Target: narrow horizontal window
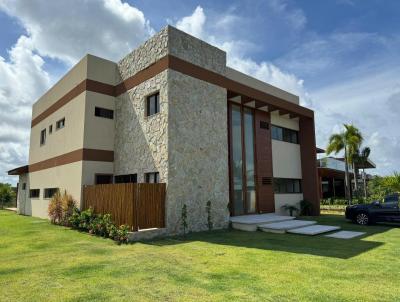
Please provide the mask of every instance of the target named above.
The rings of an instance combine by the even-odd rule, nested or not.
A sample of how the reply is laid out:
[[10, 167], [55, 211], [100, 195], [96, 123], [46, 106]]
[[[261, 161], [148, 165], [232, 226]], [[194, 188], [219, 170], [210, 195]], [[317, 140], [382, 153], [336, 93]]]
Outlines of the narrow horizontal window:
[[40, 145], [44, 145], [46, 141], [46, 129], [44, 129], [41, 131], [40, 138]]
[[31, 189], [29, 193], [30, 198], [39, 198], [40, 196], [40, 189]]
[[113, 175], [111, 174], [96, 174], [95, 177], [95, 184], [112, 184], [113, 182]]
[[128, 174], [126, 175], [116, 175], [114, 178], [114, 182], [117, 183], [137, 183], [137, 174]]
[[65, 127], [65, 118], [62, 119], [56, 122], [56, 127], [57, 131], [59, 129], [61, 129]]
[[159, 172], [153, 172], [149, 173], [145, 173], [145, 182], [148, 183], [159, 183]]
[[301, 182], [301, 180], [299, 179], [278, 178], [274, 178], [274, 192], [277, 193], [302, 193]]
[[109, 109], [99, 107], [95, 107], [95, 116], [100, 117], [106, 118], [109, 119], [113, 119], [114, 111]]
[[146, 116], [150, 116], [155, 114], [159, 112], [160, 111], [159, 98], [159, 92], [156, 93], [147, 97], [146, 104]]
[[56, 193], [59, 189], [57, 188], [45, 188], [44, 191], [44, 198], [52, 198]]
[[298, 144], [299, 142], [298, 135], [298, 131], [286, 128], [273, 125], [271, 127], [271, 133], [272, 139], [291, 143]]

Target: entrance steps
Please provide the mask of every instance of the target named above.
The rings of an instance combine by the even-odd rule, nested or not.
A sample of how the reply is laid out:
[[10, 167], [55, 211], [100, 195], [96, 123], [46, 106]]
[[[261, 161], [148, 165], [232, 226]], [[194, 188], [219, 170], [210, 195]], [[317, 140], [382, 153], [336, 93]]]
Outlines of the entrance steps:
[[295, 217], [279, 215], [272, 213], [260, 214], [237, 216], [231, 217], [230, 220], [233, 229], [252, 232], [259, 230], [266, 232], [277, 233], [288, 233], [308, 235], [314, 235], [331, 232], [341, 228], [338, 226], [318, 225], [316, 221], [299, 220], [295, 220]]
[[271, 223], [281, 222], [286, 221], [290, 221], [295, 219], [295, 217], [278, 215], [273, 213], [269, 213], [265, 214], [260, 214], [248, 215], [236, 216], [229, 218], [233, 228], [238, 230], [247, 231], [257, 231], [259, 225], [263, 225]]

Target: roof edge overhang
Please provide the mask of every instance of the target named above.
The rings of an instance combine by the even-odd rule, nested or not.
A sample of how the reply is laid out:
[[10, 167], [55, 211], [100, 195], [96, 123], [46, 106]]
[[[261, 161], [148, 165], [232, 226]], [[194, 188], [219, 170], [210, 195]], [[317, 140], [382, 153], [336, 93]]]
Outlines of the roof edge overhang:
[[8, 175], [20, 175], [25, 174], [29, 172], [29, 166], [27, 165], [23, 166], [21, 166], [8, 171]]

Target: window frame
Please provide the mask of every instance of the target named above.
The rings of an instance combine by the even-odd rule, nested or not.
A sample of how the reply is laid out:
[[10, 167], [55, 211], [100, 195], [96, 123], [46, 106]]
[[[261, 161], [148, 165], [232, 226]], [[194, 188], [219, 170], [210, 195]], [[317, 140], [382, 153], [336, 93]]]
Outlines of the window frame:
[[[94, 179], [94, 183], [95, 185], [106, 184], [113, 184], [114, 182], [113, 183], [114, 177], [113, 177], [114, 175], [113, 174], [105, 173], [96, 173]], [[106, 176], [110, 177], [110, 180], [112, 180], [108, 183], [99, 183], [97, 178], [100, 176], [101, 178], [101, 176], [105, 177]]]
[[115, 175], [114, 178], [114, 182], [115, 184], [126, 183], [137, 183], [137, 173], [131, 173], [133, 174], [129, 174]]
[[114, 118], [114, 110], [102, 107], [95, 106], [95, 110], [94, 115], [97, 117], [113, 120]]
[[42, 129], [40, 133], [40, 146], [42, 146], [46, 144], [47, 135], [46, 130], [48, 129], [44, 128], [46, 129]]
[[[159, 91], [156, 92], [151, 94], [147, 96], [146, 97], [146, 107], [145, 114], [146, 112], [146, 117], [150, 117], [160, 113], [160, 95]], [[151, 98], [152, 98], [155, 97], [154, 104], [154, 111], [152, 114], [151, 102]]]
[[295, 144], [300, 144], [299, 139], [299, 131], [271, 124], [271, 139], [285, 142]]
[[[51, 199], [59, 190], [59, 188], [44, 188], [43, 195], [43, 199]], [[46, 194], [51, 190], [55, 190], [53, 194], [51, 196], [47, 196], [51, 194]]]
[[149, 172], [145, 173], [145, 183], [160, 183], [160, 179], [159, 172], [155, 171], [157, 172]]
[[274, 184], [273, 188], [274, 190], [274, 194], [301, 194], [303, 193], [302, 188], [302, 179], [292, 178], [274, 178], [273, 182]]
[[[40, 191], [42, 190], [38, 189], [30, 189], [29, 192], [29, 198], [34, 199], [40, 199]], [[38, 192], [37, 196], [32, 196], [32, 193], [33, 191]]]
[[[65, 128], [65, 117], [60, 119], [56, 122], [56, 131], [60, 130], [64, 128]], [[60, 124], [62, 121], [62, 126], [60, 126]]]

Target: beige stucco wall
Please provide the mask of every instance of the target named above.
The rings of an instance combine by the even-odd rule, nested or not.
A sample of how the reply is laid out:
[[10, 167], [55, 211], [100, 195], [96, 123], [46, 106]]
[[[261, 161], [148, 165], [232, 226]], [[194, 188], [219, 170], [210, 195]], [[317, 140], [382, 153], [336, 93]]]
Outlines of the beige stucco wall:
[[[86, 93], [82, 93], [71, 101], [33, 127], [31, 130], [29, 158], [29, 164], [31, 164], [73, 151], [82, 148], [83, 146], [85, 115], [85, 99]], [[40, 132], [44, 129], [46, 129], [46, 143], [41, 146], [40, 143]], [[56, 128], [56, 122], [65, 117], [65, 127], [58, 130]], [[53, 130], [52, 134], [49, 134], [49, 126], [53, 124]]]
[[[275, 212], [279, 214], [285, 215], [289, 215], [289, 212], [282, 209], [282, 206], [287, 205], [285, 204], [296, 206], [299, 210], [300, 208], [300, 202], [303, 198], [303, 194], [275, 194]], [[296, 216], [300, 213], [296, 212], [295, 214]]]
[[291, 129], [298, 131], [299, 131], [299, 123], [298, 118], [291, 119], [286, 115], [284, 115], [280, 116], [278, 112], [274, 111], [272, 112], [271, 113], [271, 124], [286, 128]]
[[95, 174], [114, 174], [114, 164], [113, 162], [109, 162], [87, 161], [82, 161], [82, 185], [94, 185], [95, 183]]
[[30, 215], [37, 217], [47, 218], [47, 211], [49, 200], [44, 198], [44, 188], [58, 188], [62, 191], [67, 190], [79, 204], [81, 197], [82, 165], [82, 161], [43, 170], [32, 172], [28, 174], [29, 180], [29, 189], [40, 189], [40, 198], [30, 198], [28, 201], [32, 210]]

